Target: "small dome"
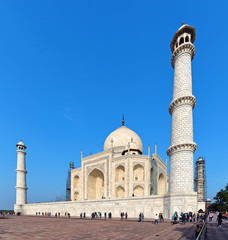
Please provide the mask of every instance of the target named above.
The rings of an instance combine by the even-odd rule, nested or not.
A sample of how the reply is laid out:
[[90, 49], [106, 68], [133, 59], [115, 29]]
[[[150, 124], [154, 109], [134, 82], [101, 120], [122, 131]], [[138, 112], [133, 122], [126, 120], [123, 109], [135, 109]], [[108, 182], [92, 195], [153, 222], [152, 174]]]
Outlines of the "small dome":
[[178, 31], [183, 28], [190, 25], [184, 24], [183, 24], [178, 30]]
[[108, 150], [109, 149], [113, 146], [114, 147], [125, 147], [126, 150], [128, 146], [129, 143], [130, 145], [130, 149], [132, 149], [139, 150], [142, 154], [143, 150], [143, 146], [142, 142], [140, 138], [135, 132], [128, 128], [123, 125], [111, 133], [106, 139], [104, 145], [104, 151]]
[[25, 146], [23, 142], [21, 141], [16, 145]]
[[26, 147], [24, 143], [22, 141], [22, 140], [19, 142], [18, 143], [16, 146], [17, 147], [24, 147], [22, 148], [26, 149]]

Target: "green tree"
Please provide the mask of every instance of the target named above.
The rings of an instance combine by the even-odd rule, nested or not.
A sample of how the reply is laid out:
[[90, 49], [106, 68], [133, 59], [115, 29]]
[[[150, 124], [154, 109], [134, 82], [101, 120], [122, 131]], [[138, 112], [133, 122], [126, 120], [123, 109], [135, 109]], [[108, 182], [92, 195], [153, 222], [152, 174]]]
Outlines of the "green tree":
[[211, 207], [212, 210], [217, 211], [228, 212], [228, 182], [225, 188], [226, 189], [221, 189], [216, 195], [214, 198], [215, 199], [215, 203], [212, 204]]

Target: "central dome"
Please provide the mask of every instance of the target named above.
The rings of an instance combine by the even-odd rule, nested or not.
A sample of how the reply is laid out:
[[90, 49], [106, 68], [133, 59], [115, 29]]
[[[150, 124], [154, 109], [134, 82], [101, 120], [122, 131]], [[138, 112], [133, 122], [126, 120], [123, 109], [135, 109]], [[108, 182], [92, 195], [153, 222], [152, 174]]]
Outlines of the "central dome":
[[106, 139], [104, 145], [104, 152], [112, 147], [125, 147], [126, 150], [128, 148], [128, 144], [130, 144], [130, 149], [132, 149], [139, 150], [142, 154], [143, 148], [142, 142], [140, 138], [135, 132], [128, 128], [123, 125], [111, 133]]

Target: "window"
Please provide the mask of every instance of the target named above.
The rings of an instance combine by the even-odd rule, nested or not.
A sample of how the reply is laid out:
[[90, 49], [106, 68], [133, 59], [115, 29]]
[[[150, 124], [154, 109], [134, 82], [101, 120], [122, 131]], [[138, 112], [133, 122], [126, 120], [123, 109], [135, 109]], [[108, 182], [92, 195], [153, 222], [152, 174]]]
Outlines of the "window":
[[180, 45], [184, 43], [184, 39], [185, 38], [181, 37], [179, 44]]

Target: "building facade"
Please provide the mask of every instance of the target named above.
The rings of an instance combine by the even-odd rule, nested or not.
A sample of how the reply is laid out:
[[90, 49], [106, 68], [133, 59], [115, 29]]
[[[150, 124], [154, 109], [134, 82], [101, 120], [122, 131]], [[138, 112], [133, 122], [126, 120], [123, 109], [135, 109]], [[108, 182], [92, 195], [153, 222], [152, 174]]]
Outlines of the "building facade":
[[158, 156], [157, 151], [150, 157], [150, 148], [148, 148], [148, 155], [143, 155], [143, 145], [139, 136], [130, 129], [125, 126], [123, 121], [122, 126], [110, 134], [105, 141], [104, 146], [104, 151], [87, 157], [81, 158], [81, 167], [71, 170], [71, 201], [84, 200], [113, 199], [122, 198], [127, 198], [166, 194], [168, 191], [168, 183], [167, 164]]

